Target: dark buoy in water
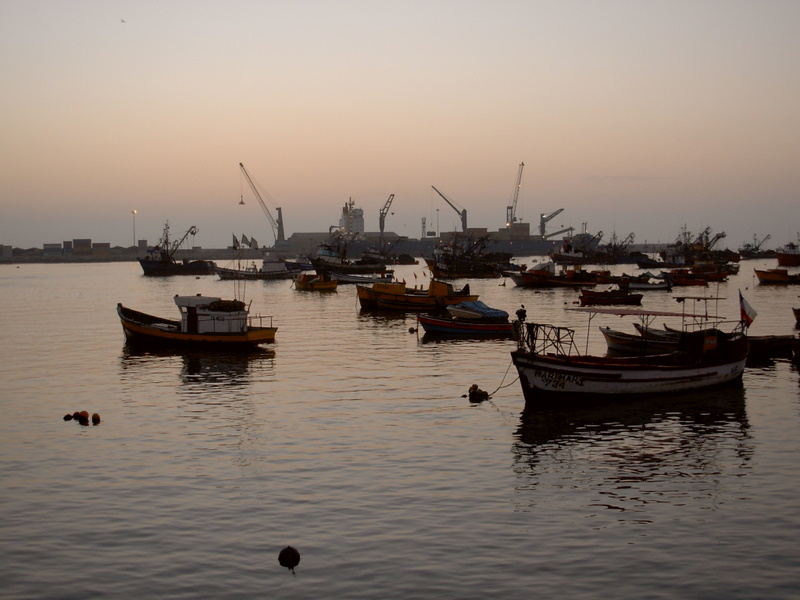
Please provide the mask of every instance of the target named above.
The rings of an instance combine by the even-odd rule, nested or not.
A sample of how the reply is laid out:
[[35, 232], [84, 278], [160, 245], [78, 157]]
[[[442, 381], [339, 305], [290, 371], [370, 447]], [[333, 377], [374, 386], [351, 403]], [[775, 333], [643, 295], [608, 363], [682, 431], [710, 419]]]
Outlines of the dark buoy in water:
[[410, 327], [409, 329], [409, 333], [412, 334], [416, 332], [416, 329], [414, 327]]
[[473, 384], [469, 389], [468, 396], [470, 402], [482, 402], [489, 398], [489, 393], [485, 391], [480, 389], [477, 384]]
[[287, 546], [280, 551], [278, 559], [280, 565], [289, 569], [294, 573], [294, 569], [300, 562], [300, 552], [291, 546]]
[[97, 425], [100, 423], [101, 419], [99, 414], [97, 413], [93, 413], [91, 419], [93, 425]]
[[73, 415], [71, 414], [65, 414], [63, 418], [64, 421], [69, 421], [73, 419]]

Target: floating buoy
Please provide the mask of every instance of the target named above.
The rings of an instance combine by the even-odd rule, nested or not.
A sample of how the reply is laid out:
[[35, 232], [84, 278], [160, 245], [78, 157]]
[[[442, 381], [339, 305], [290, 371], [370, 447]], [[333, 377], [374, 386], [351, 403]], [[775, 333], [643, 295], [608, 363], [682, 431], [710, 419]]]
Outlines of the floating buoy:
[[65, 414], [63, 418], [64, 421], [69, 421], [73, 419], [73, 415], [71, 414]]
[[278, 557], [280, 565], [289, 569], [294, 573], [294, 569], [300, 562], [300, 552], [291, 546], [287, 546], [281, 550]]
[[99, 414], [97, 413], [93, 413], [91, 419], [93, 425], [97, 425], [100, 423], [101, 419]]
[[416, 329], [414, 327], [410, 327], [409, 329], [409, 333], [412, 334], [416, 332]]
[[476, 383], [469, 387], [468, 397], [470, 402], [481, 402], [489, 398], [489, 393], [479, 388]]

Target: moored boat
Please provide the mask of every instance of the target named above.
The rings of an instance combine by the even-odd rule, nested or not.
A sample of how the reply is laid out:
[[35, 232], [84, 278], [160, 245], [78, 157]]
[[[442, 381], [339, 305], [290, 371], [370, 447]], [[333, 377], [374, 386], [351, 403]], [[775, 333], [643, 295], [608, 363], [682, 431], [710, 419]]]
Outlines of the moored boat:
[[250, 306], [239, 300], [224, 300], [218, 297], [198, 295], [194, 296], [175, 296], [174, 300], [181, 316], [179, 320], [160, 317], [137, 311], [117, 303], [117, 310], [127, 342], [158, 347], [180, 347], [202, 348], [215, 347], [237, 349], [253, 347], [274, 342], [277, 328], [272, 325], [272, 316], [249, 316]]
[[642, 300], [643, 294], [639, 293], [633, 293], [626, 290], [615, 289], [601, 291], [588, 289], [581, 289], [579, 299], [581, 306], [592, 305], [640, 305]]
[[[682, 392], [708, 388], [740, 381], [749, 351], [749, 345], [743, 326], [739, 322], [729, 333], [713, 327], [682, 334], [675, 351], [663, 354], [636, 356], [598, 356], [580, 353], [574, 341], [574, 329], [547, 324], [527, 323], [517, 349], [511, 353], [513, 363], [517, 369], [526, 403], [534, 405], [556, 401], [566, 403], [585, 401], [597, 403], [605, 400], [673, 392]], [[574, 309], [596, 312], [601, 309]]]
[[424, 330], [426, 334], [439, 335], [484, 336], [511, 337], [515, 335], [515, 324], [508, 321], [503, 322], [495, 321], [484, 321], [472, 319], [463, 319], [430, 315], [418, 315], [417, 320]]
[[209, 275], [214, 273], [215, 263], [211, 261], [203, 260], [176, 259], [174, 255], [189, 235], [195, 236], [198, 230], [196, 226], [191, 226], [186, 232], [181, 239], [176, 242], [170, 240], [169, 225], [167, 221], [164, 227], [163, 232], [158, 244], [148, 251], [146, 257], [137, 259], [143, 270], [143, 275], [150, 276], [195, 275]]
[[797, 243], [791, 242], [776, 250], [777, 261], [779, 266], [800, 266], [800, 247]]
[[338, 279], [326, 273], [300, 273], [294, 277], [293, 281], [296, 289], [306, 291], [335, 291], [338, 286]]
[[477, 300], [478, 296], [470, 293], [469, 284], [458, 290], [449, 283], [433, 279], [427, 289], [421, 288], [407, 288], [404, 282], [382, 283], [375, 283], [370, 287], [357, 284], [357, 294], [361, 307], [365, 309], [383, 309], [413, 311], [431, 311], [444, 310], [446, 306], [463, 302]]
[[283, 258], [273, 256], [270, 252], [265, 252], [261, 262], [261, 266], [256, 266], [255, 261], [245, 268], [236, 268], [215, 266], [214, 271], [220, 279], [229, 280], [239, 280], [244, 279], [248, 280], [259, 279], [292, 279], [296, 275], [301, 272], [300, 269], [290, 269]]
[[579, 266], [575, 266], [558, 270], [554, 262], [550, 261], [535, 265], [527, 270], [514, 272], [509, 270], [505, 272], [518, 287], [544, 288], [565, 287], [584, 287], [597, 285], [597, 275], [585, 271]]
[[790, 274], [787, 269], [775, 268], [770, 269], [753, 269], [760, 285], [781, 285], [800, 284], [800, 273], [794, 274]]

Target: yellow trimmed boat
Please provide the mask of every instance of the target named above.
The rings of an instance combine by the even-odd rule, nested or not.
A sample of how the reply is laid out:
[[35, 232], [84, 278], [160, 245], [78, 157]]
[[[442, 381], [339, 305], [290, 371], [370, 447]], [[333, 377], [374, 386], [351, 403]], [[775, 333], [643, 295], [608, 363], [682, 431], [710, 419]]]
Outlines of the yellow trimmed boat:
[[477, 300], [479, 295], [470, 294], [469, 283], [460, 290], [456, 290], [452, 284], [434, 279], [430, 283], [428, 289], [407, 288], [404, 282], [382, 283], [375, 283], [370, 287], [357, 284], [357, 293], [361, 307], [365, 309], [382, 309], [412, 311], [429, 311], [444, 310], [447, 306]]
[[320, 273], [302, 273], [295, 276], [293, 281], [296, 289], [306, 291], [336, 291], [338, 284], [338, 279], [325, 272]]
[[180, 320], [157, 317], [125, 307], [119, 302], [117, 308], [127, 343], [144, 344], [157, 347], [170, 347], [179, 346], [199, 348], [209, 347], [239, 349], [275, 342], [276, 327], [272, 327], [272, 316], [249, 316], [250, 306], [239, 300], [228, 300], [199, 294], [195, 296], [175, 296], [174, 301], [181, 315]]

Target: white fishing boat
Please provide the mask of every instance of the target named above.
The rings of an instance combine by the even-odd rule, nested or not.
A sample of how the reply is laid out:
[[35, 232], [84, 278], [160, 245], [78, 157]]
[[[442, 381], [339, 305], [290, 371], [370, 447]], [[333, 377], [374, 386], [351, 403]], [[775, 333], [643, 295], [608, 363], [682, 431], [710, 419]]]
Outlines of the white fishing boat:
[[[517, 369], [526, 402], [534, 405], [551, 403], [555, 400], [570, 403], [585, 401], [598, 402], [612, 398], [643, 396], [661, 393], [685, 392], [733, 383], [741, 379], [750, 347], [745, 332], [746, 322], [736, 322], [727, 333], [719, 328], [722, 324], [685, 333], [680, 337], [675, 351], [652, 355], [630, 356], [598, 356], [580, 352], [575, 342], [575, 330], [548, 324], [526, 323], [518, 347], [511, 354], [513, 363]], [[702, 319], [703, 315], [607, 308], [576, 308], [572, 310], [596, 314], [610, 314], [620, 316], [636, 315], [647, 323], [656, 317], [665, 316]]]

